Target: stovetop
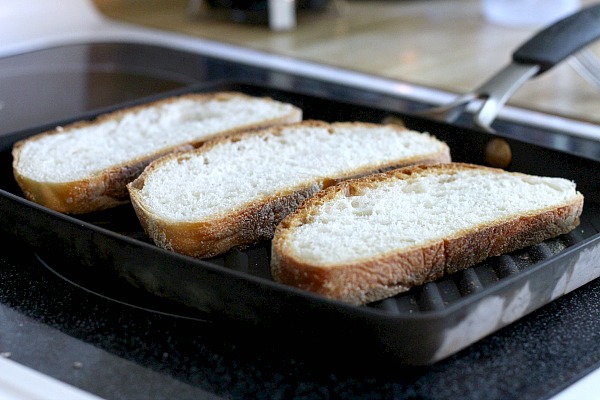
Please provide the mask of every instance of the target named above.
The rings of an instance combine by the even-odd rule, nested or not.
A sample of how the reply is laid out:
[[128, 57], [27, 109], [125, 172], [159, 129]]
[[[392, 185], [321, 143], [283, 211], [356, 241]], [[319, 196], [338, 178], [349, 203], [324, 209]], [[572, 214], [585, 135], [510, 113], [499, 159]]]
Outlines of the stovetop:
[[[294, 398], [303, 399], [321, 398], [468, 399], [544, 399], [597, 365], [600, 355], [596, 345], [600, 326], [598, 312], [600, 284], [596, 281], [554, 302], [537, 312], [446, 360], [426, 368], [398, 368], [393, 365], [366, 365], [353, 358], [351, 348], [344, 359], [331, 360], [326, 353], [320, 359], [303, 357], [264, 342], [258, 337], [227, 327], [216, 326], [212, 323], [178, 318], [134, 308], [98, 297], [64, 281], [42, 266], [30, 251], [0, 258], [0, 276], [3, 283], [0, 292], [0, 317], [1, 321], [0, 350], [13, 360], [107, 399]], [[8, 238], [2, 238], [6, 246], [17, 246]]]
[[[215, 323], [201, 314], [137, 293], [134, 301], [110, 298], [62, 278], [31, 249], [4, 232], [0, 257], [0, 355], [106, 399], [270, 398], [521, 399], [546, 399], [600, 365], [600, 301], [598, 294], [600, 283], [597, 279], [443, 361], [427, 367], [399, 367], [356, 358], [351, 347], [346, 354], [304, 353], [283, 338], [277, 343], [266, 342], [256, 331], [241, 331], [235, 324]], [[122, 43], [98, 43], [61, 46], [0, 59], [0, 83], [3, 107], [0, 111], [4, 133], [46, 124], [182, 87], [224, 80], [269, 83], [314, 95], [408, 111], [424, 106], [415, 101], [316, 79], [158, 46]], [[534, 127], [500, 121], [498, 126], [524, 139], [596, 159], [600, 158], [599, 144], [586, 139], [547, 133]], [[468, 118], [457, 123], [469, 125]]]

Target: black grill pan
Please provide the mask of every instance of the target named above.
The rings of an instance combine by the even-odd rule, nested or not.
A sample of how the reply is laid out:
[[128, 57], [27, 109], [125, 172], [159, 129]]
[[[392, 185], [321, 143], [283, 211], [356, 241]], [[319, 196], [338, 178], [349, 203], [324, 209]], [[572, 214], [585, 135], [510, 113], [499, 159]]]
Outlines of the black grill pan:
[[[77, 217], [60, 214], [24, 199], [12, 176], [10, 149], [15, 140], [52, 128], [47, 126], [4, 136], [0, 145], [0, 200], [1, 232], [15, 237], [33, 249], [43, 263], [59, 274], [88, 289], [126, 302], [144, 304], [157, 311], [254, 330], [264, 342], [281, 340], [288, 346], [313, 349], [326, 355], [351, 348], [354, 355], [389, 356], [399, 365], [429, 365], [448, 356], [573, 290], [600, 276], [600, 198], [597, 184], [599, 161], [591, 157], [583, 157], [568, 149], [563, 151], [500, 133], [492, 134], [444, 123], [397, 114], [386, 108], [317, 97], [269, 86], [223, 82], [161, 94], [165, 96], [193, 91], [235, 90], [254, 95], [266, 95], [302, 107], [305, 119], [380, 122], [390, 115], [401, 118], [409, 128], [430, 132], [450, 146], [454, 161], [484, 164], [484, 148], [491, 139], [502, 137], [512, 148], [512, 161], [507, 169], [532, 174], [558, 176], [576, 181], [585, 198], [581, 225], [571, 233], [513, 253], [489, 259], [473, 267], [391, 298], [364, 306], [353, 306], [330, 300], [274, 282], [269, 274], [270, 242], [262, 242], [243, 251], [234, 250], [222, 256], [206, 260], [198, 260], [158, 248], [147, 239], [130, 205]], [[94, 113], [76, 119], [94, 118]], [[553, 142], [545, 137], [540, 142]]]

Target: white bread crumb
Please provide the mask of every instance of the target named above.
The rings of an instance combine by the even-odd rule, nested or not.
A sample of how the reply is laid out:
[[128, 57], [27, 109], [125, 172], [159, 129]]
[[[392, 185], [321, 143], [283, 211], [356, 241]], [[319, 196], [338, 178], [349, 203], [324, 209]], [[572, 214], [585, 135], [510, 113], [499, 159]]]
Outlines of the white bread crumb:
[[404, 248], [419, 246], [431, 241], [454, 236], [474, 227], [500, 221], [521, 213], [526, 213], [562, 204], [575, 195], [575, 184], [565, 179], [508, 174], [498, 174], [483, 170], [468, 170], [457, 174], [444, 174], [423, 176], [416, 179], [385, 181], [373, 188], [365, 188], [360, 195], [339, 196], [311, 212], [310, 222], [298, 227], [289, 235], [290, 251], [301, 255], [307, 261], [325, 266], [364, 259]]
[[375, 169], [378, 165], [413, 156], [432, 154], [440, 151], [445, 145], [426, 134], [411, 131], [399, 130], [386, 126], [349, 125], [327, 126], [293, 126], [283, 129], [276, 135], [252, 135], [235, 142], [226, 141], [196, 155], [168, 160], [147, 176], [139, 194], [148, 209], [162, 218], [174, 221], [192, 221], [227, 212], [277, 192], [306, 185], [316, 180], [340, 176], [360, 166]]

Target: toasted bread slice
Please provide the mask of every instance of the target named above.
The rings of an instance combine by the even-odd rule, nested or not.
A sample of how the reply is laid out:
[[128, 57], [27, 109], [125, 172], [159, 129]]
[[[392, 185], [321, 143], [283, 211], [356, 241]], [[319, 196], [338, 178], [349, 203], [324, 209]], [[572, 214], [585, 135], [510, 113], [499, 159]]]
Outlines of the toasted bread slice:
[[571, 231], [578, 225], [584, 198], [577, 190], [574, 183], [566, 179], [534, 176], [474, 165], [451, 163], [443, 165], [408, 167], [341, 183], [318, 193], [282, 221], [273, 236], [271, 264], [273, 279], [334, 299], [356, 304], [363, 304], [385, 298], [474, 265], [489, 257], [507, 253]]
[[260, 98], [232, 92], [218, 92], [206, 94], [190, 94], [169, 98], [103, 115], [94, 120], [79, 122], [31, 137], [16, 143], [13, 148], [13, 170], [15, 178], [27, 198], [40, 204], [63, 213], [78, 214], [109, 208], [129, 201], [126, 184], [136, 178], [151, 161], [163, 155], [176, 150], [193, 148], [210, 139], [246, 130], [301, 121], [303, 112], [297, 107], [267, 98]]
[[325, 187], [338, 181], [413, 163], [450, 162], [450, 153], [447, 145], [428, 134], [410, 131], [402, 127], [354, 122], [327, 123], [320, 121], [305, 121], [300, 123], [242, 134], [211, 142], [196, 150], [169, 155], [153, 162], [140, 176], [128, 186], [133, 205], [144, 229], [158, 246], [180, 253], [197, 257], [211, 257], [231, 249], [271, 238], [277, 224], [304, 200]]

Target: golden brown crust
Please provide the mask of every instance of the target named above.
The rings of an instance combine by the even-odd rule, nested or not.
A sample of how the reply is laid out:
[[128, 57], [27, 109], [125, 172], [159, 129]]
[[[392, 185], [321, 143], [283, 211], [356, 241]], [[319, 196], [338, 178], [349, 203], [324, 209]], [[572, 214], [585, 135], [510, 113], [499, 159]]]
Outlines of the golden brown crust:
[[304, 289], [331, 298], [359, 305], [389, 297], [416, 286], [469, 267], [489, 257], [503, 254], [535, 244], [570, 231], [578, 225], [583, 206], [583, 196], [579, 193], [572, 201], [557, 208], [551, 208], [535, 213], [519, 216], [474, 228], [445, 239], [432, 242], [420, 247], [381, 255], [377, 257], [340, 265], [324, 267], [307, 263], [285, 247], [288, 231], [308, 221], [313, 206], [321, 204], [349, 191], [358, 191], [367, 186], [372, 187], [391, 177], [406, 179], [413, 174], [433, 173], [437, 170], [456, 171], [463, 169], [484, 168], [499, 173], [503, 171], [479, 166], [457, 163], [442, 165], [408, 167], [356, 180], [347, 181], [318, 193], [283, 220], [277, 228], [272, 243], [271, 269], [273, 278], [282, 283]]
[[292, 193], [278, 195], [268, 200], [252, 203], [244, 207], [221, 216], [217, 216], [209, 221], [187, 222], [176, 222], [168, 221], [158, 218], [149, 211], [143, 207], [143, 203], [138, 200], [138, 194], [132, 190], [132, 202], [135, 211], [146, 233], [154, 241], [157, 246], [182, 254], [200, 258], [212, 257], [223, 253], [233, 248], [246, 246], [253, 243], [271, 238], [276, 226], [283, 217], [293, 211], [304, 200], [320, 189], [317, 185]]
[[[232, 248], [247, 246], [259, 241], [271, 239], [276, 227], [283, 218], [294, 210], [305, 200], [324, 188], [344, 180], [395, 168], [416, 162], [424, 164], [450, 162], [449, 149], [444, 143], [440, 152], [426, 157], [405, 159], [374, 168], [366, 168], [356, 169], [340, 176], [316, 180], [301, 187], [289, 187], [286, 192], [275, 193], [259, 201], [252, 202], [237, 210], [232, 210], [224, 215], [218, 215], [204, 221], [182, 223], [163, 220], [144, 207], [138, 191], [142, 189], [145, 179], [156, 168], [174, 158], [188, 157], [205, 152], [213, 147], [223, 143], [237, 141], [247, 136], [266, 135], [275, 135], [287, 127], [277, 126], [265, 130], [240, 133], [208, 142], [203, 146], [190, 152], [174, 153], [161, 158], [150, 164], [138, 178], [128, 185], [130, 196], [138, 217], [148, 236], [159, 246], [179, 253], [201, 258], [210, 257], [223, 253]], [[329, 123], [313, 120], [307, 120], [294, 125], [325, 127], [351, 125], [376, 126], [360, 122], [347, 122]], [[405, 128], [397, 127], [396, 129], [404, 131]]]
[[[80, 214], [110, 208], [130, 201], [126, 185], [138, 176], [150, 162], [171, 152], [187, 150], [197, 147], [213, 137], [208, 137], [201, 140], [167, 148], [142, 157], [134, 158], [123, 164], [114, 166], [84, 179], [70, 182], [52, 182], [33, 180], [20, 173], [18, 165], [22, 147], [28, 142], [38, 140], [46, 136], [72, 131], [80, 128], [94, 125], [106, 121], [120, 118], [129, 113], [137, 112], [146, 108], [175, 102], [181, 99], [190, 99], [201, 102], [213, 100], [226, 100], [237, 97], [252, 98], [251, 96], [235, 92], [218, 92], [202, 94], [187, 94], [176, 97], [171, 97], [101, 115], [90, 121], [80, 121], [27, 138], [15, 143], [12, 150], [14, 177], [27, 199], [57, 211], [70, 214]], [[301, 121], [303, 111], [294, 107], [291, 113], [285, 117], [266, 120], [259, 124], [249, 125], [243, 128], [225, 131], [213, 136], [228, 136], [244, 131], [264, 128], [270, 126]]]

